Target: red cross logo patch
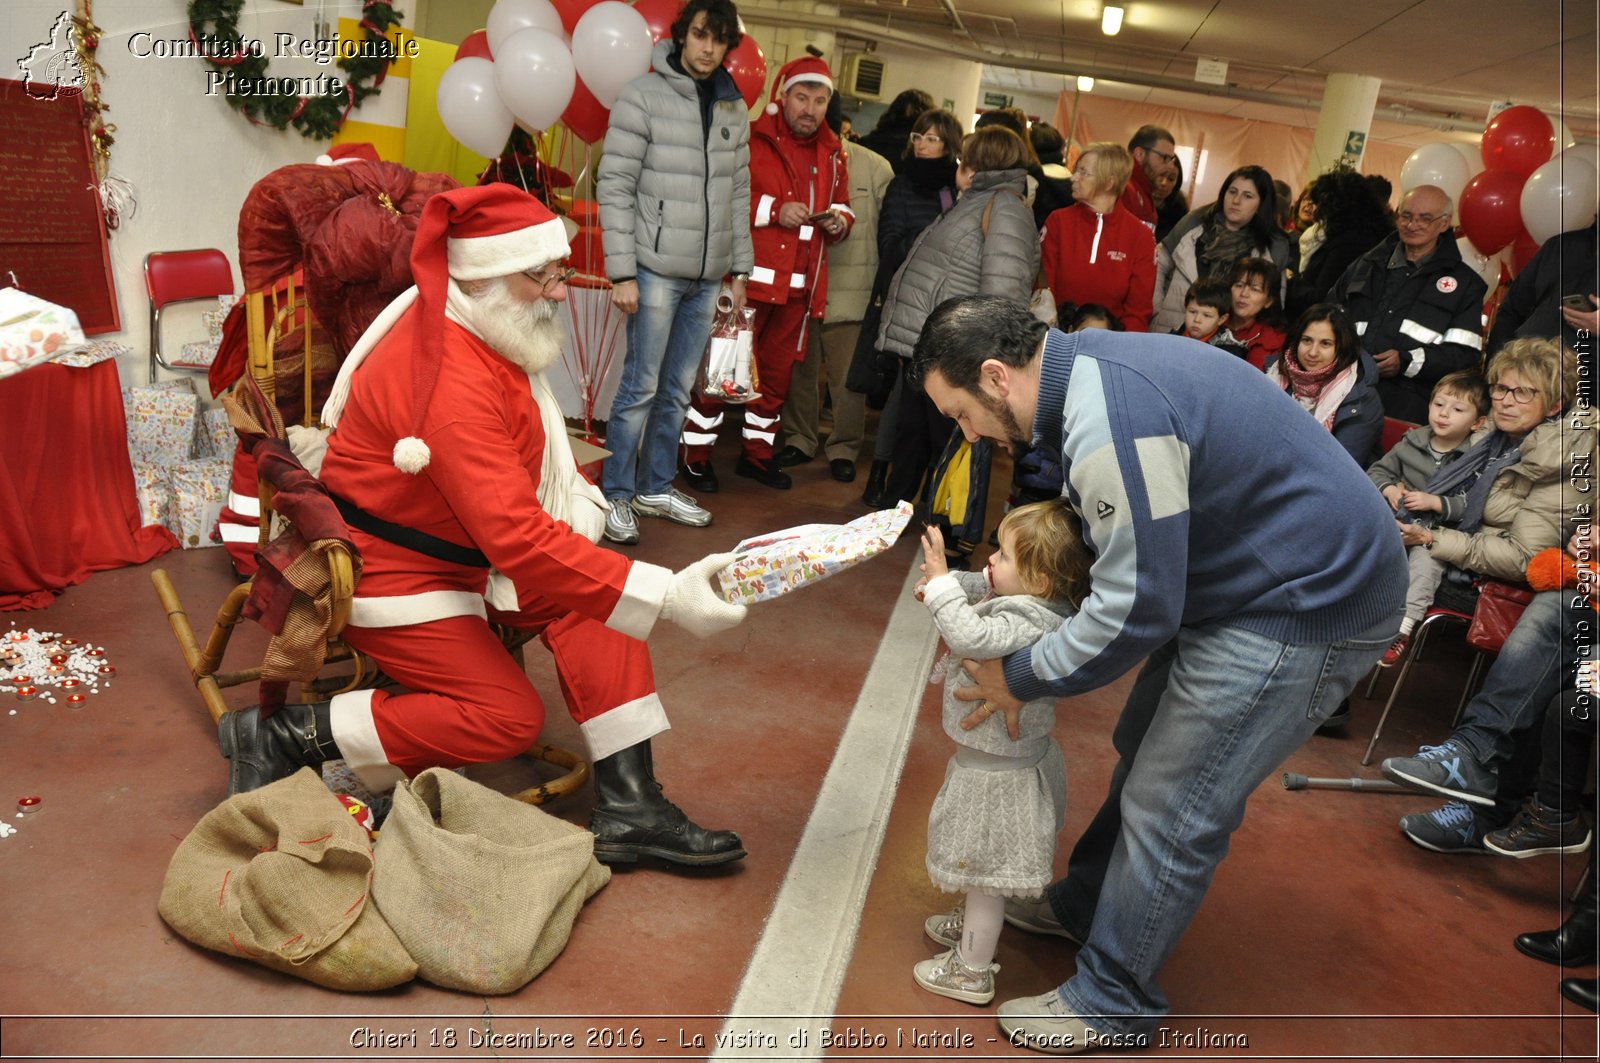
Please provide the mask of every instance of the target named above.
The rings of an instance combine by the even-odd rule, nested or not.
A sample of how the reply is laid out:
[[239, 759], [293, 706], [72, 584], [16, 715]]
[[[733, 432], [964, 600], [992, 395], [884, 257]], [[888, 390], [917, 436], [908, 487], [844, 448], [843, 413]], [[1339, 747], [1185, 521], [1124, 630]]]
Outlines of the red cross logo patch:
[[1458, 286], [1458, 282], [1454, 277], [1446, 276], [1438, 279], [1436, 286], [1439, 291], [1447, 294], [1456, 290]]

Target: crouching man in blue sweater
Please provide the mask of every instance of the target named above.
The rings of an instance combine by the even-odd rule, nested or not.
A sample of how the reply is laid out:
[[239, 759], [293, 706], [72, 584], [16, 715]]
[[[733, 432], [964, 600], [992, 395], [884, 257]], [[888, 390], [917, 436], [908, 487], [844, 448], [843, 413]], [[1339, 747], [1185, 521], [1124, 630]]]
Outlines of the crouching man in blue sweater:
[[1072, 857], [1068, 878], [1049, 887], [1042, 902], [1008, 904], [1008, 923], [1081, 941], [1076, 974], [1056, 990], [1002, 1003], [997, 1017], [1012, 1043], [1059, 1054], [1146, 1043], [1169, 1006], [1155, 978], [1200, 905], [1252, 792], [1333, 712], [1398, 631], [1407, 579], [1406, 559], [1386, 504], [1330, 434], [1257, 371], [1229, 354], [1158, 334], [1049, 331], [1022, 306], [995, 296], [947, 300], [928, 318], [908, 375], [968, 437], [1060, 452], [1067, 495], [1097, 556], [1082, 610], [1032, 647], [1001, 660], [966, 664], [978, 683], [961, 693], [978, 704], [964, 727], [1002, 710], [1013, 735], [1020, 703], [1047, 695], [1070, 696], [1101, 687], [1145, 660], [1112, 738], [1120, 756], [1107, 800]]

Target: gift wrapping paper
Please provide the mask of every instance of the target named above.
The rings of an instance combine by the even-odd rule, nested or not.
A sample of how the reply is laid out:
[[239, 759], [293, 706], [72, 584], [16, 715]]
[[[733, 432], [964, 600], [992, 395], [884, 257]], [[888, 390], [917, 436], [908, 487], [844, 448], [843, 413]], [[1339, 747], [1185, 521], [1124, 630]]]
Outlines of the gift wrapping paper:
[[169, 467], [189, 459], [195, 438], [198, 398], [187, 380], [154, 385], [124, 387], [123, 398], [127, 425], [130, 457], [134, 463]]
[[213, 546], [211, 536], [227, 498], [231, 474], [231, 462], [220, 458], [200, 458], [181, 462], [170, 469], [171, 506], [169, 527], [177, 537], [184, 549]]
[[215, 360], [219, 350], [220, 338], [211, 340], [190, 342], [182, 345], [179, 364], [193, 366], [210, 366]]
[[192, 456], [196, 458], [223, 458], [231, 461], [237, 447], [238, 437], [229, 420], [225, 409], [220, 406], [211, 406], [202, 410], [198, 418]]
[[84, 368], [125, 355], [132, 359], [132, 348], [125, 344], [110, 340], [90, 340], [78, 350], [55, 359], [58, 364], [70, 367]]
[[747, 604], [768, 600], [828, 578], [892, 547], [910, 519], [912, 504], [902, 501], [896, 508], [876, 511], [843, 525], [804, 525], [742, 540], [733, 550], [741, 556], [717, 574], [724, 598], [730, 602]]
[[48, 302], [14, 288], [0, 288], [0, 380], [39, 364], [59, 358], [81, 347], [85, 339], [76, 315], [71, 309]]
[[141, 526], [162, 525], [168, 526], [171, 509], [171, 486], [169, 480], [169, 470], [165, 467], [146, 464], [134, 464], [133, 469]]

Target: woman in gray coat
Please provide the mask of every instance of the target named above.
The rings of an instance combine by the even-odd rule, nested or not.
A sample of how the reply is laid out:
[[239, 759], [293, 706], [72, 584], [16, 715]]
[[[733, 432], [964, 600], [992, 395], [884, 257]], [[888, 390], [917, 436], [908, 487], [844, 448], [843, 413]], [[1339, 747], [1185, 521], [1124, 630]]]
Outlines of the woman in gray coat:
[[[931, 311], [946, 299], [973, 294], [1002, 295], [1027, 306], [1039, 266], [1039, 241], [1031, 210], [1026, 204], [1026, 151], [1019, 137], [1008, 129], [990, 125], [963, 138], [956, 180], [961, 193], [956, 205], [921, 233], [892, 281], [884, 307], [878, 346], [902, 357], [902, 373]], [[920, 389], [901, 384], [892, 467], [883, 496], [891, 506], [898, 499], [916, 500], [925, 474], [949, 438], [955, 422], [943, 416]]]

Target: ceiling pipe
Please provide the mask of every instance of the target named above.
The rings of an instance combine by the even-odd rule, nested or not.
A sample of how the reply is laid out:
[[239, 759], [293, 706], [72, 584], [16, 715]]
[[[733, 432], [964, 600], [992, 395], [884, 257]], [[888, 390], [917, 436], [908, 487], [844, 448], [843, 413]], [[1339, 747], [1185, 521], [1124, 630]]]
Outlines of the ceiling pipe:
[[[1136, 73], [1094, 64], [996, 53], [975, 40], [968, 46], [841, 16], [830, 18], [830, 27], [837, 33], [847, 33], [866, 40], [887, 42], [968, 61], [978, 61], [994, 66], [1067, 76], [1086, 75], [1101, 81], [1147, 87], [1319, 112], [1323, 104], [1320, 99], [1232, 87], [1202, 88], [1199, 83], [1160, 75]], [[1402, 104], [1380, 104], [1373, 117], [1398, 123], [1445, 131], [1482, 133], [1485, 122], [1415, 109]], [[814, 17], [756, 3], [742, 3], [740, 12], [752, 20], [780, 26], [804, 27], [814, 25]], [[953, 15], [951, 0], [941, 0]], [[1579, 137], [1580, 142], [1589, 143], [1589, 138]]]

